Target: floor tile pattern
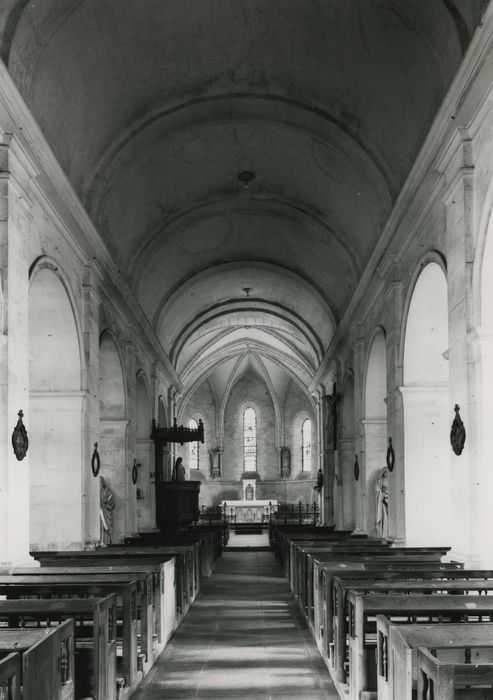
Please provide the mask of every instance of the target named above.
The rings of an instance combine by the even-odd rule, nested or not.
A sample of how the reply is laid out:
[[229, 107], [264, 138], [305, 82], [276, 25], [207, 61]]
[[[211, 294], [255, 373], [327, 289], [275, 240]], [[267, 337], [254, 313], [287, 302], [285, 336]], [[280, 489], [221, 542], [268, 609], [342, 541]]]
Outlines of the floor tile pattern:
[[212, 578], [206, 581], [202, 591], [189, 614], [135, 696], [135, 700], [211, 698], [237, 700], [282, 698], [286, 700], [334, 700], [338, 697], [326, 668], [311, 637], [282, 573], [271, 552], [244, 550], [224, 553], [217, 565]]

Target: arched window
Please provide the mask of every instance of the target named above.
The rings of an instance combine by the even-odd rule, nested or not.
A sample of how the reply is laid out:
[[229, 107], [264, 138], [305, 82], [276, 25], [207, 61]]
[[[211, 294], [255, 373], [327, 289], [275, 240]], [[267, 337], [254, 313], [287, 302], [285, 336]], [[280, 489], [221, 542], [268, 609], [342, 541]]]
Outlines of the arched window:
[[256, 450], [257, 446], [256, 423], [256, 414], [254, 408], [248, 408], [244, 411], [243, 418], [243, 441], [244, 463], [244, 472], [256, 471]]
[[302, 425], [302, 471], [311, 471], [312, 466], [311, 451], [311, 419], [306, 419]]
[[[196, 469], [195, 470], [199, 469], [199, 441], [195, 442], [189, 442], [189, 454], [188, 456], [189, 460], [189, 466], [190, 470]], [[190, 419], [188, 425], [189, 428], [194, 429], [198, 429], [198, 422], [194, 419]]]

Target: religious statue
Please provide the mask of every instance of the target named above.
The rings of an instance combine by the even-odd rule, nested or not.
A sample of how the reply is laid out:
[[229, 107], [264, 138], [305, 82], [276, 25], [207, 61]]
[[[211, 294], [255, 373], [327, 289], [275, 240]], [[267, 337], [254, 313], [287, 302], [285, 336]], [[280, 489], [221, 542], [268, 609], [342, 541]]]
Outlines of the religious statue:
[[102, 545], [107, 545], [112, 543], [111, 533], [113, 522], [113, 512], [115, 508], [114, 495], [103, 477], [100, 477], [100, 540]]
[[183, 465], [183, 461], [181, 457], [178, 457], [175, 461], [173, 469], [172, 481], [180, 482], [184, 482], [186, 479], [185, 469]]
[[247, 484], [247, 485], [245, 489], [245, 499], [249, 501], [254, 499], [254, 490], [251, 484]]
[[219, 456], [220, 448], [218, 447], [214, 447], [209, 450], [210, 470], [210, 474], [212, 478], [216, 478], [220, 476], [219, 460]]
[[386, 539], [388, 535], [388, 470], [385, 466], [380, 472], [376, 481], [375, 487], [376, 507], [376, 530], [379, 537]]
[[290, 477], [290, 451], [288, 447], [282, 447], [280, 455], [281, 459], [281, 478], [285, 479]]

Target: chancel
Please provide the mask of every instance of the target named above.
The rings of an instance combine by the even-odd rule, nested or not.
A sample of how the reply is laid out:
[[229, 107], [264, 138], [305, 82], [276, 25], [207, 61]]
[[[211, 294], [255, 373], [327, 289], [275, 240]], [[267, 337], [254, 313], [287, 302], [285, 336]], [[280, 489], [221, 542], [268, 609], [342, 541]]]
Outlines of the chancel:
[[382, 699], [476, 697], [493, 687], [491, 604], [493, 581], [493, 445], [491, 438], [493, 375], [493, 0], [1, 0], [0, 10], [0, 698], [31, 700], [143, 700], [155, 697]]

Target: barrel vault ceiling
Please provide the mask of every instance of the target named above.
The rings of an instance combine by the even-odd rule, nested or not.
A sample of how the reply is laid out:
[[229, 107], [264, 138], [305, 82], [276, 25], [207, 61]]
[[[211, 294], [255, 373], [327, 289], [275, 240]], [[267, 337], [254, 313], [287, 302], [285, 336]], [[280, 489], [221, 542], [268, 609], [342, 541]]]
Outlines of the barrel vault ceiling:
[[486, 0], [115, 0], [2, 0], [0, 7], [0, 55], [120, 269], [129, 282], [183, 382], [186, 396], [207, 377], [219, 395], [245, 370], [263, 374], [272, 390], [282, 392], [289, 378], [306, 387], [315, 374], [434, 117], [485, 9]]

